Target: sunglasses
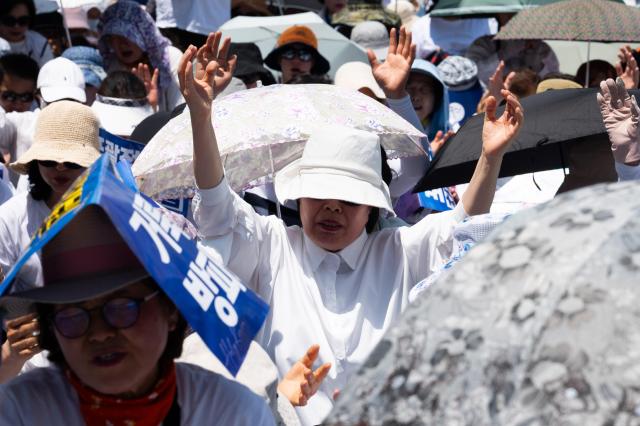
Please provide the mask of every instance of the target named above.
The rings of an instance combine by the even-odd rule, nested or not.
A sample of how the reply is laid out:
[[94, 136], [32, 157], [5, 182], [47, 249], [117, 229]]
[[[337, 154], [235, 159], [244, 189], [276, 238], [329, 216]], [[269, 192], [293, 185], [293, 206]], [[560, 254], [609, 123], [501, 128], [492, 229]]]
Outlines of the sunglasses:
[[313, 55], [310, 51], [301, 49], [289, 49], [282, 52], [281, 57], [283, 59], [292, 60], [297, 57], [300, 61], [304, 62], [308, 62], [312, 60]]
[[56, 312], [52, 316], [52, 322], [59, 334], [69, 339], [75, 339], [84, 336], [88, 331], [91, 325], [93, 311], [101, 311], [102, 318], [109, 327], [116, 329], [126, 329], [135, 325], [139, 317], [141, 305], [157, 296], [161, 292], [158, 290], [141, 299], [124, 297], [120, 297], [109, 300], [103, 305], [89, 310], [76, 306], [65, 308]]
[[1, 16], [0, 20], [3, 25], [9, 27], [14, 27], [16, 26], [25, 27], [29, 25], [31, 21], [31, 17], [24, 15], [26, 16], [15, 17], [10, 15], [6, 15], [2, 17]]
[[[38, 160], [38, 164], [46, 168], [52, 168], [57, 167], [59, 163], [55, 161], [49, 160]], [[84, 167], [83, 166], [70, 162], [62, 162], [63, 166], [67, 169], [76, 170], [81, 169]]]
[[0, 96], [3, 101], [13, 102], [17, 101], [25, 103], [32, 103], [35, 97], [32, 92], [18, 93], [11, 91], [7, 90], [0, 93]]

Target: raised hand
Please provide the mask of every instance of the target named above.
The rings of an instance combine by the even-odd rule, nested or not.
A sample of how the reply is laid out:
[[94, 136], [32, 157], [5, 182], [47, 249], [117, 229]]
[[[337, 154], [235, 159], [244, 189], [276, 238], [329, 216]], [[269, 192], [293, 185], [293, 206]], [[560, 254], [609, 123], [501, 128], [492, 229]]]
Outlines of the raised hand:
[[493, 75], [489, 78], [488, 85], [488, 89], [489, 95], [494, 96], [499, 102], [502, 98], [502, 90], [509, 90], [511, 82], [515, 76], [515, 72], [510, 72], [505, 79], [503, 74], [505, 66], [504, 61], [501, 60], [498, 65]]
[[439, 130], [432, 141], [430, 141], [430, 147], [434, 156], [438, 152], [441, 147], [456, 133], [450, 130], [445, 133]]
[[632, 165], [637, 165], [640, 160], [640, 147], [638, 141], [638, 124], [640, 116], [640, 109], [634, 96], [630, 96], [625, 87], [624, 81], [619, 76], [615, 82], [611, 79], [600, 82], [600, 93], [596, 94], [605, 127], [612, 145], [612, 152], [616, 162]]
[[318, 356], [319, 350], [319, 345], [314, 345], [309, 348], [304, 356], [294, 364], [294, 365], [287, 373], [284, 378], [278, 385], [278, 391], [287, 397], [293, 406], [302, 406], [306, 405], [308, 401], [317, 391], [331, 368], [331, 364], [327, 363], [323, 364], [314, 371], [312, 371], [312, 367]]
[[7, 340], [2, 346], [2, 361], [0, 365], [0, 384], [9, 380], [19, 373], [25, 362], [42, 350], [38, 343], [38, 336], [40, 332], [39, 324], [35, 314], [29, 314], [6, 322], [7, 334]]
[[[617, 75], [624, 83], [625, 88], [629, 90], [638, 88], [638, 84], [640, 80], [640, 70], [629, 46], [625, 46], [620, 48], [618, 55], [619, 60], [615, 67]], [[623, 64], [626, 64], [624, 71], [623, 70]]]
[[159, 71], [156, 67], [152, 74], [148, 65], [140, 62], [137, 67], [132, 67], [131, 72], [139, 78], [144, 84], [147, 95], [147, 99], [150, 105], [153, 107], [154, 111], [158, 111], [159, 97], [158, 85]]
[[[206, 114], [210, 113], [212, 103], [216, 96], [222, 92], [230, 83], [237, 60], [236, 55], [228, 59], [228, 55], [231, 39], [226, 38], [220, 47], [221, 32], [209, 33], [206, 44], [197, 49], [193, 46], [189, 46], [183, 55], [180, 62], [178, 72], [180, 87], [192, 115]], [[193, 60], [196, 56], [195, 73], [193, 69]]]
[[522, 126], [524, 119], [524, 114], [521, 106], [515, 95], [507, 90], [502, 90], [501, 95], [506, 101], [506, 106], [504, 112], [500, 117], [496, 117], [497, 101], [495, 97], [491, 96], [487, 97], [485, 116], [482, 133], [483, 149], [483, 154], [488, 158], [501, 158], [507, 150]]
[[383, 90], [387, 98], [394, 99], [399, 99], [408, 95], [405, 89], [416, 53], [416, 47], [412, 42], [412, 38], [411, 33], [406, 31], [404, 25], [400, 30], [399, 36], [397, 40], [396, 28], [391, 29], [389, 47], [387, 56], [384, 62], [380, 63], [371, 49], [367, 50], [367, 55], [372, 68], [373, 75], [377, 83]]

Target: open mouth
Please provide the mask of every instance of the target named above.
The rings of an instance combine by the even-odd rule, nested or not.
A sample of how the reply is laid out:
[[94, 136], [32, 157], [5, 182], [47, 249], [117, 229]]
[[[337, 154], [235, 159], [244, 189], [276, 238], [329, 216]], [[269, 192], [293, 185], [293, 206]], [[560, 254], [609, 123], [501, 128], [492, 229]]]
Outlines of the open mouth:
[[113, 366], [118, 364], [125, 358], [127, 354], [123, 352], [108, 352], [96, 356], [92, 358], [92, 363], [99, 367], [108, 367]]
[[335, 221], [328, 220], [326, 221], [322, 221], [318, 223], [318, 224], [323, 231], [328, 232], [336, 232], [342, 228], [342, 225]]

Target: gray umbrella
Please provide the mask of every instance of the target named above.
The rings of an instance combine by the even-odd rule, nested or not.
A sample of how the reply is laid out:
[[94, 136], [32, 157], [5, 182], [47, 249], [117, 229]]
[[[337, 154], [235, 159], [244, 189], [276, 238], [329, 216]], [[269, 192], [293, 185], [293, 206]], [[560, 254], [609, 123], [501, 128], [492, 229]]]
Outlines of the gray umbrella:
[[473, 248], [462, 261], [445, 274], [408, 309], [402, 319], [378, 345], [365, 365], [344, 390], [327, 424], [402, 425], [640, 425], [640, 224], [640, 186], [636, 181], [620, 184], [601, 185], [567, 193], [546, 204], [511, 217], [481, 244]]

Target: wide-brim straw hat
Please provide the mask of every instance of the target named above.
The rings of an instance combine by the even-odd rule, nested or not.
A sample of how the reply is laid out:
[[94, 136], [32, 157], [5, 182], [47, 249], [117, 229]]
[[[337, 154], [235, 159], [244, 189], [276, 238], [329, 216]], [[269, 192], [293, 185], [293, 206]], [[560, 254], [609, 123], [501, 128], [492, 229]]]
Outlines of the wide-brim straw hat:
[[74, 101], [58, 101], [47, 106], [38, 115], [32, 146], [18, 158], [16, 162], [10, 164], [11, 169], [22, 174], [27, 174], [29, 164], [33, 161], [54, 161], [59, 163], [66, 162], [74, 163], [84, 167], [88, 167], [95, 162], [100, 155], [99, 142], [99, 121], [91, 108]]
[[32, 286], [28, 289], [11, 294], [0, 299], [0, 307], [10, 318], [27, 313], [33, 303], [59, 304], [76, 303], [101, 297], [147, 278], [149, 274], [129, 248], [102, 209], [96, 206], [89, 206], [81, 211], [53, 238], [42, 249], [41, 262], [43, 271], [44, 285], [39, 287]]
[[288, 200], [297, 200], [301, 198], [334, 199], [384, 209], [394, 216], [389, 189], [382, 179], [381, 170], [382, 163], [380, 141], [376, 134], [338, 125], [320, 127], [313, 133], [306, 144], [301, 158], [293, 162], [277, 173], [274, 180], [276, 196], [282, 205]]

